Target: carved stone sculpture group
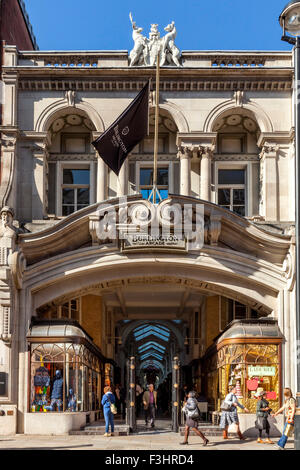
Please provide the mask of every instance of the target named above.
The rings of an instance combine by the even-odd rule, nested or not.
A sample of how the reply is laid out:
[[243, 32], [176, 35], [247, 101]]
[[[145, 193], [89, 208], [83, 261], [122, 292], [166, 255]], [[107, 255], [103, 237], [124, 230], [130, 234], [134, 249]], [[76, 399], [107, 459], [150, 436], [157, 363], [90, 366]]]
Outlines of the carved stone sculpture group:
[[181, 66], [180, 61], [180, 51], [175, 44], [175, 40], [177, 33], [174, 21], [173, 21], [163, 29], [167, 32], [164, 37], [160, 37], [160, 33], [158, 30], [158, 24], [152, 24], [148, 38], [142, 35], [143, 28], [138, 27], [133, 20], [131, 13], [130, 14], [130, 19], [132, 24], [133, 32], [132, 36], [134, 43], [134, 47], [130, 53], [130, 66], [154, 66], [157, 62], [157, 57], [159, 60], [160, 66], [168, 65]]

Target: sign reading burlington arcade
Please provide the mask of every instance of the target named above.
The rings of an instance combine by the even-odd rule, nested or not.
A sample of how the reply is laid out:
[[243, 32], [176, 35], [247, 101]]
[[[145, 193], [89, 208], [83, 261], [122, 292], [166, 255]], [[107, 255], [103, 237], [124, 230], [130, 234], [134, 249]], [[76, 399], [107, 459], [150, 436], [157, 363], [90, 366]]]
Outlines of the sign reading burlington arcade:
[[152, 235], [144, 233], [139, 233], [129, 234], [131, 233], [124, 235], [122, 246], [121, 245], [122, 251], [125, 251], [135, 249], [144, 249], [148, 248], [155, 249], [161, 249], [172, 248], [172, 250], [177, 249], [181, 251], [187, 251], [187, 246], [186, 239], [178, 236], [174, 234], [164, 235]]

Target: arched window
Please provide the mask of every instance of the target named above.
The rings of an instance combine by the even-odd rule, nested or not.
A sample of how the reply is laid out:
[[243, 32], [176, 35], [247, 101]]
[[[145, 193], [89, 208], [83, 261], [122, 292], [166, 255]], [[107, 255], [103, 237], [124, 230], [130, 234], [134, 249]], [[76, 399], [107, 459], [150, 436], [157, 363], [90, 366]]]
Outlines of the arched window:
[[258, 125], [253, 115], [248, 111], [239, 108], [226, 113], [217, 119], [214, 125], [214, 131], [218, 133], [216, 151], [214, 157], [214, 166], [213, 179], [215, 194], [215, 203], [242, 216], [251, 217], [259, 214], [259, 171], [260, 167], [259, 158], [259, 151], [257, 143], [260, 132]]
[[62, 111], [54, 120], [50, 128], [51, 144], [49, 151], [48, 166], [48, 213], [58, 216], [67, 216], [95, 202], [95, 165], [96, 159], [94, 150], [91, 145], [92, 137], [92, 131], [95, 129], [92, 123], [82, 111], [72, 108]]

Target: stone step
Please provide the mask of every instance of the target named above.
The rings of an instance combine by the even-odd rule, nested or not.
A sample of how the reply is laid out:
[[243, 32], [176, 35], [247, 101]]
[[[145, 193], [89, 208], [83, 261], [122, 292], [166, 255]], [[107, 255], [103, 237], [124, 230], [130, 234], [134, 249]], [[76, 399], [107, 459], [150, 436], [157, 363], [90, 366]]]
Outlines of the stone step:
[[[104, 435], [105, 433], [105, 426], [87, 426], [83, 429], [74, 431], [70, 431], [68, 435]], [[129, 430], [129, 426], [125, 425], [121, 426], [115, 426], [114, 435], [117, 436], [123, 436], [128, 435], [130, 434]]]

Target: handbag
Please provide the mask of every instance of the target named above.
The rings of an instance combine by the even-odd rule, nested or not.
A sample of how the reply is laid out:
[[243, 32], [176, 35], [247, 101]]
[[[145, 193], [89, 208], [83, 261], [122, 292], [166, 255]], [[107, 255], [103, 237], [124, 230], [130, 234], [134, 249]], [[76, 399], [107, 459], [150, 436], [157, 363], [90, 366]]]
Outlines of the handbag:
[[258, 416], [255, 422], [255, 427], [259, 430], [264, 430], [265, 428], [265, 418]]
[[224, 400], [223, 400], [221, 404], [221, 408], [220, 406], [221, 411], [228, 412], [230, 412], [232, 408], [232, 404], [229, 403]]
[[115, 404], [110, 402], [109, 396], [108, 399], [110, 403], [110, 410], [113, 415], [117, 414], [117, 408]]
[[187, 415], [190, 419], [194, 420], [198, 420], [200, 417], [200, 415], [198, 407], [192, 410], [187, 410]]

